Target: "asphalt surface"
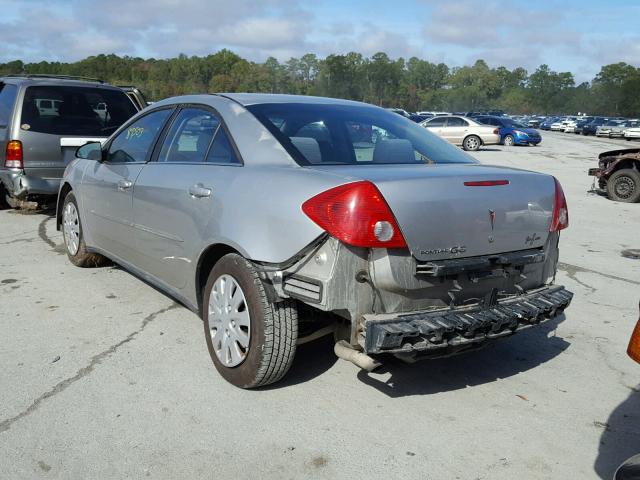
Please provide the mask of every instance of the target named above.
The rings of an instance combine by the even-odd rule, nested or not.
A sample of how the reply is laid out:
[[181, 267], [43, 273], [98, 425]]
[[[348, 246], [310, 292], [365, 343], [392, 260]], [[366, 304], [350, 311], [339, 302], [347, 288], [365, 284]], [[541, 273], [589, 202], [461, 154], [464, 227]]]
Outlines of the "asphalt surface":
[[617, 465], [640, 450], [640, 367], [624, 354], [637, 315], [640, 292], [640, 261], [622, 257], [621, 250], [640, 247], [640, 204], [620, 204], [589, 192], [592, 178], [585, 176], [601, 151], [630, 145], [625, 142], [579, 137], [572, 134], [544, 133], [541, 147], [491, 147], [475, 154], [481, 161], [536, 170], [556, 175], [564, 186], [570, 209], [570, 228], [561, 235], [561, 266], [556, 280], [576, 293], [574, 302], [561, 320], [514, 336], [472, 354], [409, 365], [390, 360], [380, 373], [366, 374], [334, 356], [328, 339], [301, 346], [292, 371], [282, 383], [257, 391], [241, 391], [224, 382], [215, 371], [208, 356], [200, 318], [120, 268], [79, 269], [68, 262], [53, 218], [47, 214], [0, 211], [0, 479], [232, 478], [543, 479], [610, 478]]

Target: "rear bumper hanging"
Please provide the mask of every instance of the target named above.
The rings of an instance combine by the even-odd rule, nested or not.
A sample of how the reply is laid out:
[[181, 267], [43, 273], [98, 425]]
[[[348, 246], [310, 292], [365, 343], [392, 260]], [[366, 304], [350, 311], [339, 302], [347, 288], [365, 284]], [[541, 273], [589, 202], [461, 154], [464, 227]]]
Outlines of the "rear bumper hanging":
[[451, 309], [445, 309], [399, 314], [376, 314], [364, 315], [364, 351], [369, 354], [382, 353], [420, 353], [435, 357], [449, 355], [476, 345], [490, 339], [502, 337], [547, 321], [561, 313], [571, 302], [573, 295], [562, 286], [553, 286], [498, 301], [494, 306], [486, 307], [479, 304]]

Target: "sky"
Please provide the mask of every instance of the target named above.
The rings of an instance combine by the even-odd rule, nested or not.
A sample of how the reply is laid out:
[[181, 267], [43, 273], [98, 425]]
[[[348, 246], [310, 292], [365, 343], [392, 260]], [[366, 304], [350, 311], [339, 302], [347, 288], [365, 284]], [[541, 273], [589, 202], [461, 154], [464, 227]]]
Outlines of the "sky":
[[392, 58], [413, 56], [451, 66], [469, 65], [481, 57], [491, 66], [523, 67], [532, 72], [539, 64], [547, 63], [553, 70], [573, 72], [577, 82], [592, 80], [602, 65], [623, 61], [640, 67], [640, 0], [305, 0], [137, 0], [0, 0], [0, 61], [74, 61], [100, 53], [159, 58], [173, 57], [181, 53], [188, 55], [205, 55], [227, 48], [250, 60], [261, 61], [272, 55], [282, 61], [308, 53], [324, 57], [329, 54], [356, 51], [368, 56], [383, 50]]

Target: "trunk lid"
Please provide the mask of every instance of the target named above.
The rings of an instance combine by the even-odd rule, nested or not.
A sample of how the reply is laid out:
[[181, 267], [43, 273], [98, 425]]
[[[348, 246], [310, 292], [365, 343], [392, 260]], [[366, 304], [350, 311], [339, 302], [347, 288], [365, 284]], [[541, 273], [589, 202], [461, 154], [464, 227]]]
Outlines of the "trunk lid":
[[[350, 181], [367, 180], [373, 182], [384, 196], [396, 218], [413, 256], [421, 261], [460, 258], [503, 253], [540, 247], [544, 245], [548, 237], [555, 198], [555, 184], [552, 176], [521, 170], [476, 164], [426, 165], [402, 165], [316, 166], [312, 168], [339, 174]], [[492, 180], [508, 180], [508, 185], [490, 186], [468, 186], [464, 183]]]

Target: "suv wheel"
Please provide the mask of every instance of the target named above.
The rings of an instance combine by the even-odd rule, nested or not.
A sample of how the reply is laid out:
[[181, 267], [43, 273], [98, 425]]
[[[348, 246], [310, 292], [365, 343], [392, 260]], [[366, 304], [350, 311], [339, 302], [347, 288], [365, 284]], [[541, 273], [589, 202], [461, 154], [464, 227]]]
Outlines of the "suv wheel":
[[630, 203], [635, 203], [640, 201], [640, 173], [636, 169], [626, 168], [617, 171], [607, 180], [607, 192], [610, 199], [621, 202]]
[[217, 371], [230, 383], [241, 388], [252, 388], [271, 384], [281, 379], [290, 368], [295, 354], [297, 338], [298, 320], [296, 303], [292, 299], [270, 304], [257, 272], [251, 263], [238, 254], [228, 254], [219, 260], [210, 273], [203, 295], [203, 316], [206, 342], [212, 360]]
[[81, 267], [95, 267], [100, 266], [106, 263], [107, 259], [101, 255], [88, 252], [84, 240], [77, 202], [73, 193], [69, 193], [65, 198], [62, 213], [62, 226], [64, 243], [66, 248], [67, 256], [74, 265]]

